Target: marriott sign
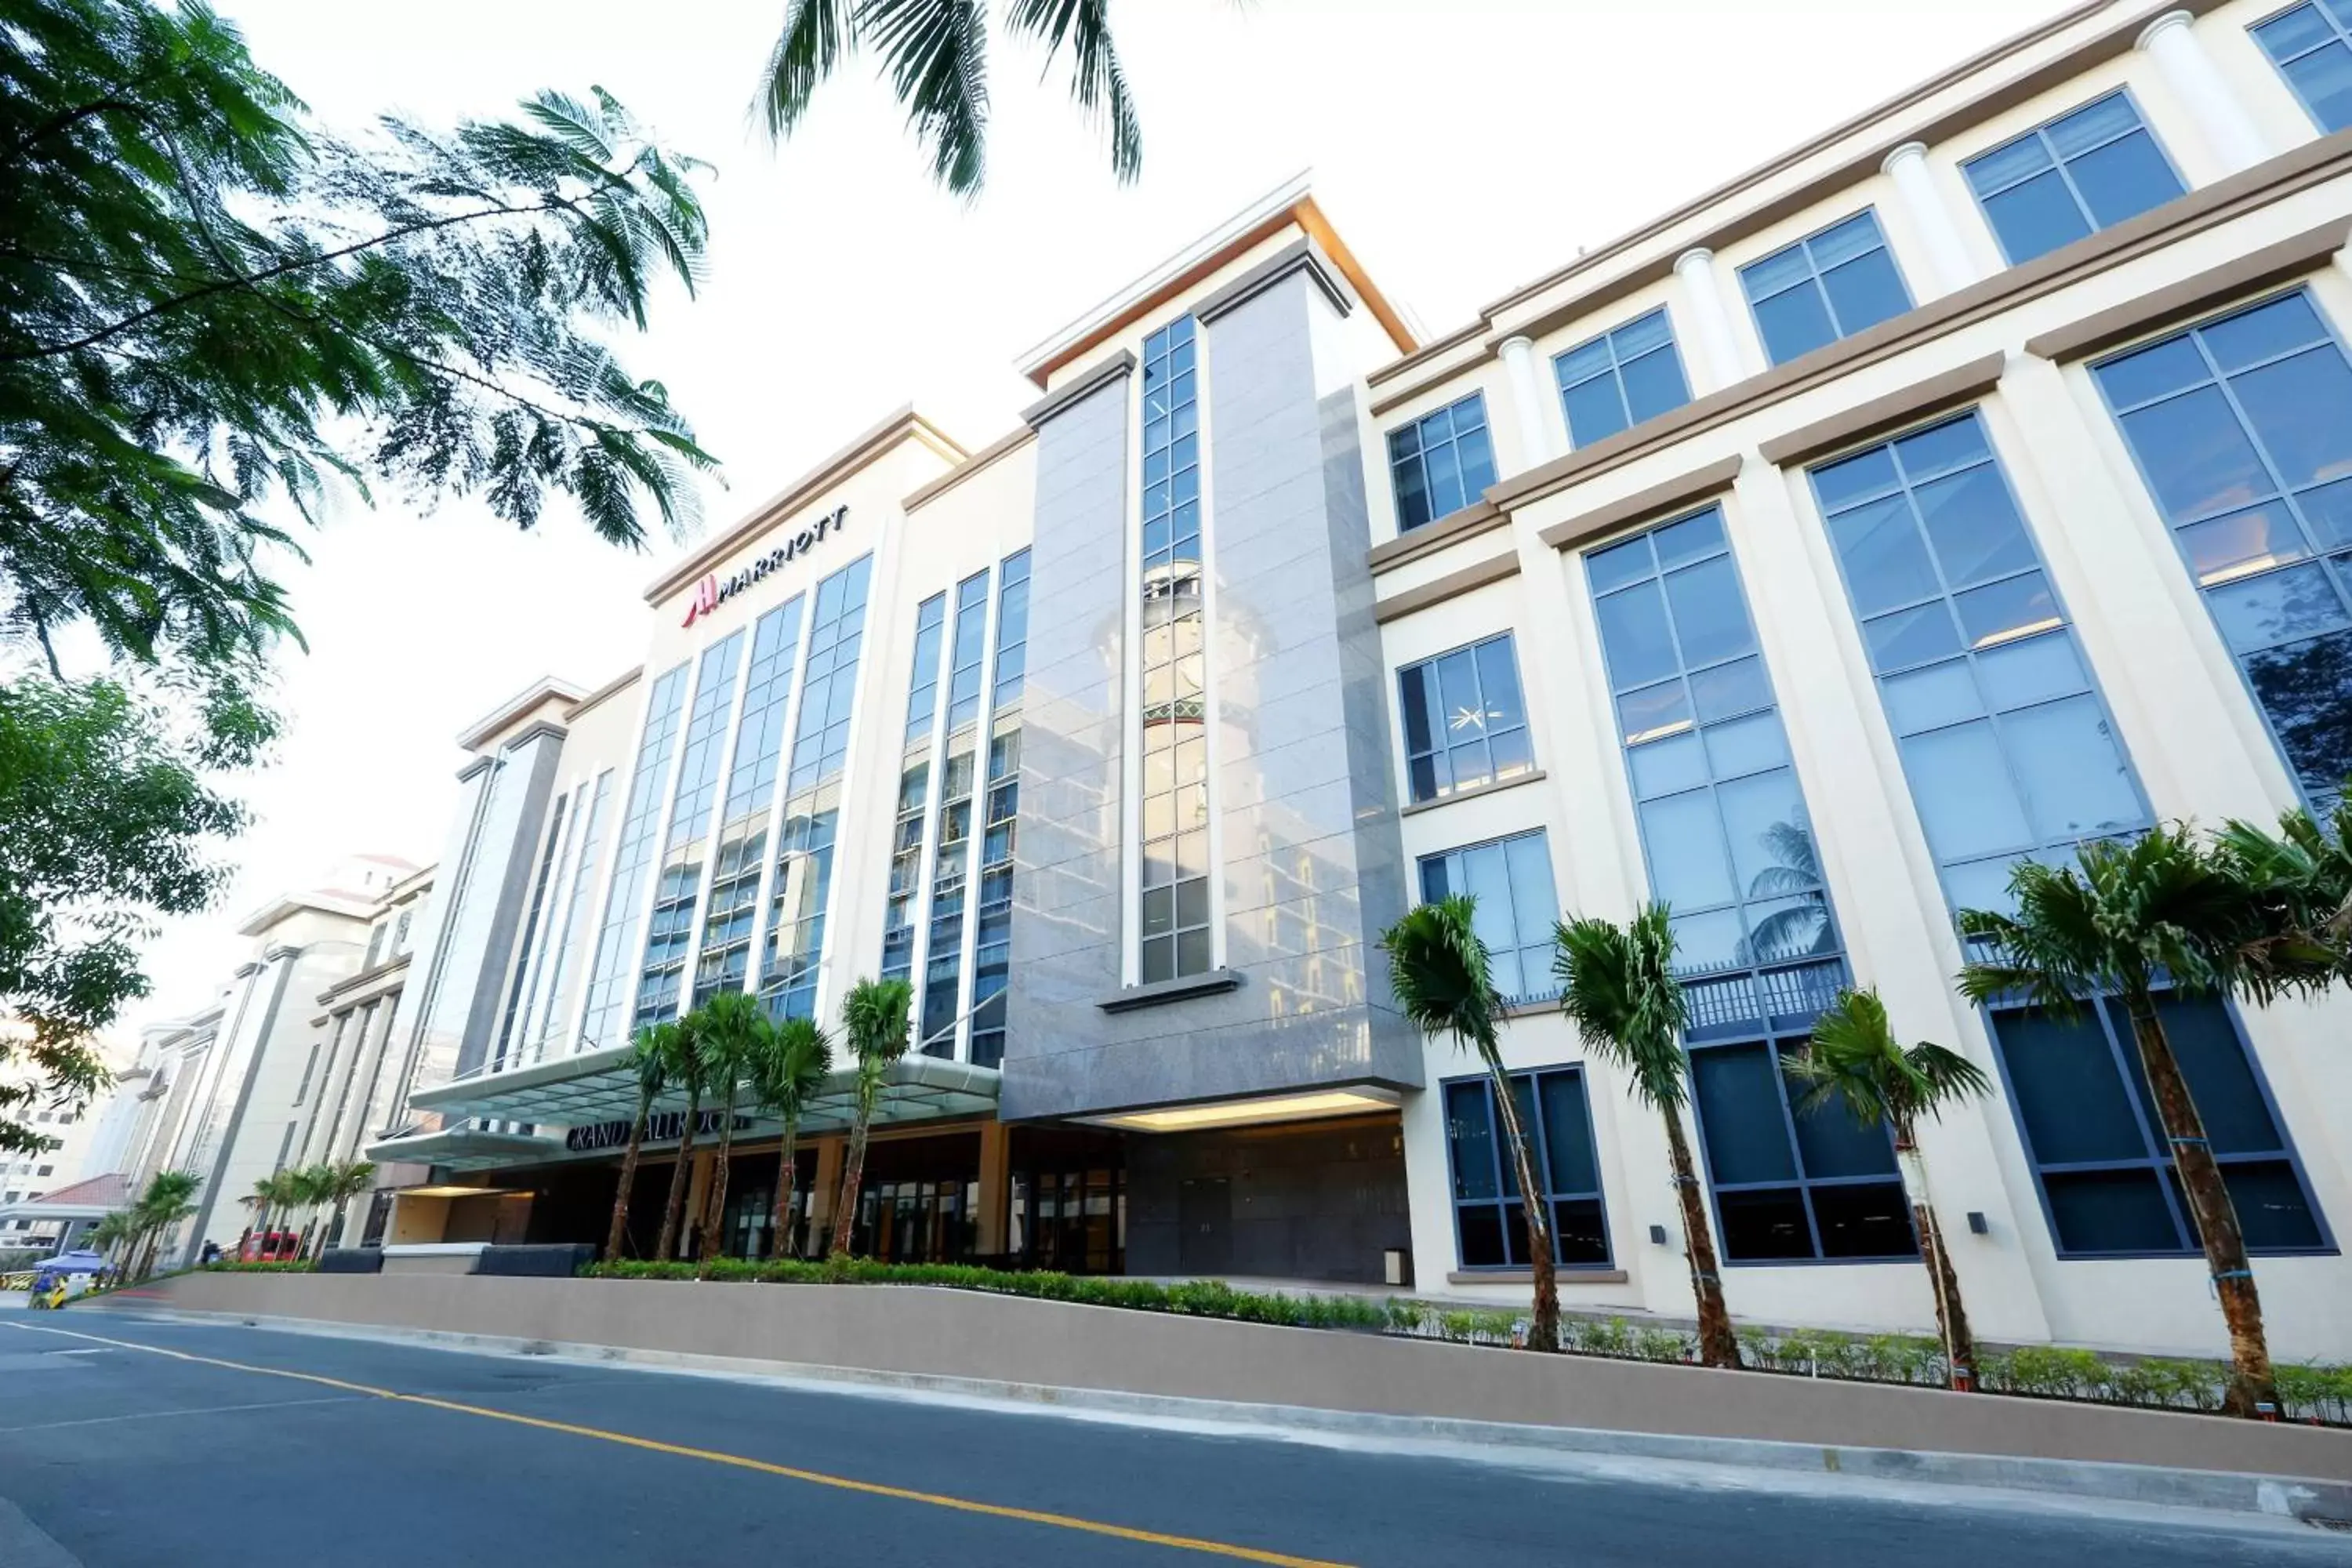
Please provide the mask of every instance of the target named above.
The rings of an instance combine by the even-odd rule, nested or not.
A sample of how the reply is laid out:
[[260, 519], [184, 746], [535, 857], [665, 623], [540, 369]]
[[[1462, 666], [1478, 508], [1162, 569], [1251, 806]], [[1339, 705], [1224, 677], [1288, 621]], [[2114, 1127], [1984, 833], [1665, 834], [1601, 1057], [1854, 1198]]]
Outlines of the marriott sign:
[[817, 543], [845, 526], [847, 510], [845, 504], [819, 518], [783, 544], [757, 557], [749, 564], [723, 577], [714, 573], [704, 575], [695, 585], [689, 596], [683, 625], [690, 627], [698, 617], [711, 614], [719, 605], [799, 556], [807, 554]]

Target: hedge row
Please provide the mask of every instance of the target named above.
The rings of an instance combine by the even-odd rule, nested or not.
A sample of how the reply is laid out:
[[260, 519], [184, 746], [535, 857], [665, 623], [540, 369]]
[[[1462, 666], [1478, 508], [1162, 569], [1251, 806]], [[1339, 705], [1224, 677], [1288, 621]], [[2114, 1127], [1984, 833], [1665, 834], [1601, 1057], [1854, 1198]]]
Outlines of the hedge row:
[[[1524, 1342], [1526, 1315], [1500, 1310], [1454, 1309], [1397, 1297], [1380, 1304], [1354, 1296], [1301, 1296], [1244, 1290], [1213, 1279], [1172, 1284], [1050, 1272], [1011, 1272], [961, 1265], [891, 1264], [856, 1258], [822, 1261], [714, 1259], [712, 1281], [925, 1285], [1053, 1300], [1287, 1326], [1364, 1330], [1475, 1345], [1514, 1346]], [[2113, 1363], [2085, 1349], [2022, 1347], [1978, 1356], [1978, 1384], [1990, 1392], [2195, 1411], [2219, 1410], [2229, 1369], [2221, 1363], [2160, 1358]], [[1776, 1334], [1744, 1330], [1738, 1334], [1744, 1364], [1758, 1371], [1938, 1387], [1948, 1381], [1942, 1347], [1935, 1339], [1897, 1334], [1862, 1335], [1808, 1329]], [[1562, 1348], [1573, 1353], [1668, 1363], [1696, 1361], [1695, 1335], [1672, 1328], [1570, 1316], [1561, 1321]], [[2352, 1366], [2287, 1363], [2275, 1369], [2283, 1415], [2289, 1419], [2352, 1426]], [[623, 1261], [589, 1265], [583, 1276], [621, 1279], [694, 1279], [696, 1264]]]

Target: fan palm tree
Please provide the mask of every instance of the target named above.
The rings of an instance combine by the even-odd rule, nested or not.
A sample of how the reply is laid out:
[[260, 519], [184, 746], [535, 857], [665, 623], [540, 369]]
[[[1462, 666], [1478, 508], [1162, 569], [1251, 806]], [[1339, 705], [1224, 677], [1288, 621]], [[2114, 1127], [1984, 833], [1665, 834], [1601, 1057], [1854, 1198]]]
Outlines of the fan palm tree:
[[831, 1250], [835, 1257], [848, 1255], [871, 1123], [889, 1067], [903, 1056], [908, 1047], [908, 1017], [912, 1001], [912, 986], [905, 979], [864, 979], [850, 988], [843, 1005], [844, 1034], [856, 1068], [856, 1113], [841, 1181], [840, 1197], [835, 1215]]
[[670, 1062], [677, 1051], [671, 1037], [678, 1026], [667, 1022], [640, 1027], [633, 1043], [632, 1067], [638, 1083], [638, 1100], [621, 1170], [604, 1252], [606, 1261], [619, 1260], [625, 1244], [631, 1197], [651, 1108], [667, 1086]]
[[766, 1039], [775, 1027], [761, 1004], [748, 993], [730, 990], [716, 994], [697, 1011], [698, 1031], [711, 1089], [722, 1102], [719, 1136], [713, 1174], [705, 1207], [698, 1254], [698, 1275], [705, 1277], [721, 1250], [737, 1099], [743, 1079], [766, 1048]]
[[2223, 858], [2197, 843], [2185, 823], [2154, 829], [2126, 843], [2095, 839], [2078, 846], [2074, 868], [2020, 862], [2009, 883], [2016, 913], [1970, 910], [1958, 914], [1960, 931], [1984, 957], [1969, 963], [1958, 978], [1961, 992], [1977, 1004], [2025, 1003], [2069, 1018], [2099, 994], [2113, 995], [2126, 1019], [2230, 1333], [2233, 1369], [2224, 1409], [2248, 1418], [2275, 1411], [2276, 1396], [2262, 1310], [2237, 1212], [2206, 1138], [2203, 1121], [2158, 1011], [2157, 994], [2209, 995], [2272, 984], [2254, 955], [2271, 924], [2262, 894], [2234, 875]]
[[1499, 1054], [1499, 1021], [1505, 1005], [1492, 980], [1490, 953], [1474, 929], [1475, 900], [1464, 894], [1414, 907], [1383, 932], [1379, 944], [1389, 959], [1391, 989], [1402, 1014], [1427, 1039], [1447, 1035], [1456, 1047], [1475, 1052], [1486, 1070], [1520, 1194], [1534, 1285], [1534, 1310], [1528, 1336], [1528, 1348], [1549, 1352], [1559, 1350], [1559, 1304], [1551, 1226], [1519, 1113], [1518, 1100]]
[[804, 1112], [833, 1068], [832, 1044], [827, 1035], [811, 1019], [793, 1017], [778, 1022], [762, 1039], [760, 1050], [749, 1067], [753, 1101], [761, 1110], [777, 1117], [781, 1123], [780, 1167], [775, 1194], [772, 1243], [775, 1257], [793, 1256], [792, 1238], [798, 1131]]
[[653, 1258], [666, 1262], [673, 1258], [673, 1245], [678, 1237], [707, 1073], [695, 1016], [690, 1015], [673, 1025], [664, 1042], [667, 1047], [667, 1077], [671, 1085], [684, 1085], [688, 1094], [688, 1105]]
[[[892, 88], [931, 160], [932, 176], [958, 195], [974, 195], [982, 184], [989, 105], [987, 47], [990, 7], [986, 0], [793, 0], [759, 89], [758, 104], [772, 137], [785, 138], [801, 124], [816, 86], [863, 44], [877, 47]], [[999, 18], [1008, 33], [1045, 44], [1049, 70], [1066, 47], [1071, 52], [1070, 93], [1087, 118], [1108, 121], [1113, 171], [1122, 183], [1133, 182], [1140, 168], [1140, 127], [1108, 26], [1109, 0], [1005, 0]]]
[[1801, 1088], [1797, 1107], [1804, 1114], [1820, 1114], [1840, 1105], [1865, 1128], [1888, 1127], [1934, 1294], [1946, 1354], [1949, 1386], [1960, 1392], [1974, 1388], [1974, 1348], [1958, 1279], [1932, 1205], [1926, 1163], [1915, 1137], [1920, 1115], [1939, 1119], [1943, 1105], [1990, 1093], [1990, 1079], [1969, 1058], [1927, 1041], [1903, 1047], [1891, 1028], [1885, 1006], [1874, 989], [1845, 989], [1813, 1023], [1810, 1046], [1784, 1061], [1784, 1069]]
[[1679, 1038], [1687, 1023], [1687, 999], [1673, 970], [1674, 939], [1666, 906], [1651, 903], [1624, 928], [1599, 919], [1574, 919], [1556, 924], [1554, 971], [1562, 984], [1561, 1006], [1587, 1047], [1627, 1073], [1633, 1093], [1659, 1112], [1665, 1130], [1696, 1309], [1701, 1360], [1710, 1366], [1738, 1367], [1740, 1357], [1724, 1299], [1716, 1248], [1680, 1112], [1688, 1099], [1687, 1064]]

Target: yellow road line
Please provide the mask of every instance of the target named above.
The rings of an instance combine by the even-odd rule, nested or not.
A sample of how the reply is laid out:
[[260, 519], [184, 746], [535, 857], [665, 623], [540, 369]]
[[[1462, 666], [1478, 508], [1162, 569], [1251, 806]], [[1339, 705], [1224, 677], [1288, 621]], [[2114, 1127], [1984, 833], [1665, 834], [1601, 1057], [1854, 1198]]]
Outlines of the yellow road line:
[[163, 1347], [24, 1323], [11, 1323], [13, 1327], [140, 1351], [184, 1362], [310, 1383], [358, 1394], [488, 1418], [769, 1474], [814, 1485], [990, 1517], [1006, 1519], [1283, 1568], [1347, 1568], [1344, 1564], [1226, 1543], [1132, 1528], [1051, 1512], [990, 1503], [839, 1476], [695, 1447], [677, 1445], [623, 1433], [345, 1381], [310, 1373], [249, 1364]]

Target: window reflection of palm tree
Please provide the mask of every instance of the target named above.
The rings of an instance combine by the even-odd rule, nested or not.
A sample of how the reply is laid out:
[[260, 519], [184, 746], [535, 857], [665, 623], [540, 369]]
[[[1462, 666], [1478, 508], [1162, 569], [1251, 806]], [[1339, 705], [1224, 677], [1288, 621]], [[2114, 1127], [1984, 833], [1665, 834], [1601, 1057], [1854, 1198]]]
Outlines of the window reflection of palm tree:
[[1797, 900], [1757, 920], [1736, 952], [1740, 962], [1760, 964], [1825, 951], [1832, 943], [1832, 932], [1818, 852], [1809, 828], [1796, 821], [1776, 821], [1760, 835], [1759, 842], [1774, 862], [1753, 877], [1745, 897]]

